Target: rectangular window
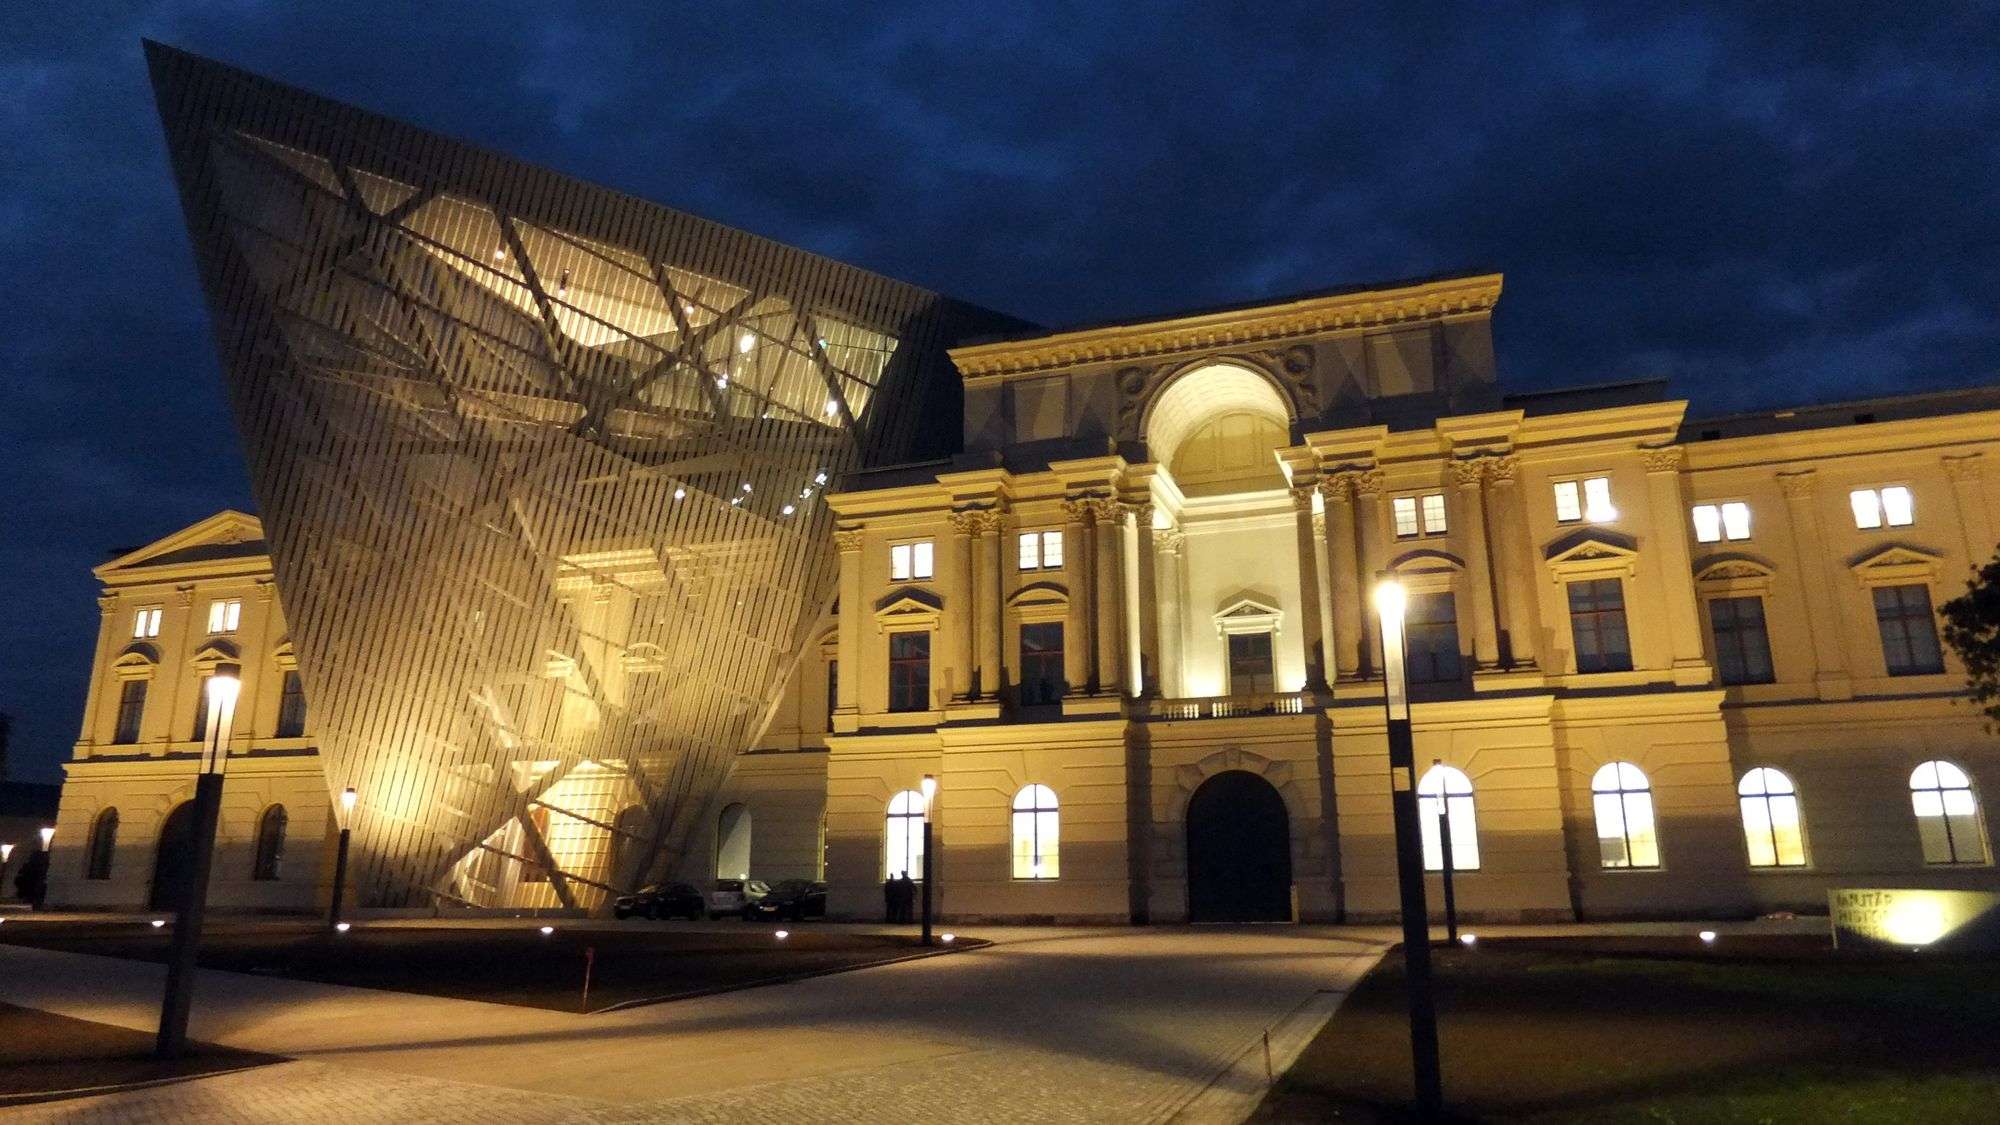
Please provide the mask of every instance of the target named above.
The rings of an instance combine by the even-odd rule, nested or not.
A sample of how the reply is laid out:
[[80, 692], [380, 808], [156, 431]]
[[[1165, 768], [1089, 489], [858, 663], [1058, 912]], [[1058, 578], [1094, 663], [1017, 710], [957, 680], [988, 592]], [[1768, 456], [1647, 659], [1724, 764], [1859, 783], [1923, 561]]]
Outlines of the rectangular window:
[[1267, 632], [1233, 634], [1227, 635], [1229, 690], [1232, 695], [1265, 695], [1274, 692], [1272, 633]]
[[927, 632], [901, 632], [892, 634], [889, 639], [889, 709], [894, 712], [918, 712], [930, 709], [930, 648], [931, 634]]
[[1019, 702], [1025, 706], [1045, 705], [1059, 702], [1065, 690], [1064, 671], [1064, 625], [1060, 622], [1022, 624], [1020, 629]]
[[1748, 505], [1742, 502], [1727, 502], [1720, 504], [1697, 505], [1691, 510], [1697, 541], [1703, 543], [1712, 543], [1724, 540], [1739, 541], [1750, 539], [1750, 514]]
[[208, 633], [213, 634], [235, 633], [240, 626], [241, 608], [241, 601], [236, 599], [214, 601], [210, 603], [208, 617]]
[[1718, 673], [1724, 685], [1773, 683], [1773, 670], [1761, 596], [1715, 598], [1708, 601], [1708, 607], [1716, 651]]
[[1392, 501], [1392, 509], [1395, 531], [1397, 538], [1409, 538], [1418, 536], [1420, 532], [1418, 501], [1416, 497], [1395, 497]]
[[933, 544], [930, 540], [903, 544], [891, 546], [891, 578], [895, 581], [928, 580], [934, 576], [934, 559]]
[[146, 680], [127, 680], [122, 683], [120, 694], [113, 742], [117, 744], [134, 744], [139, 741], [141, 725], [145, 706], [148, 684]]
[[1439, 535], [1447, 532], [1447, 524], [1445, 499], [1442, 493], [1426, 494], [1421, 499], [1421, 504], [1424, 535]]
[[154, 638], [159, 635], [162, 617], [162, 608], [157, 606], [139, 608], [135, 614], [132, 636], [136, 639]]
[[1850, 503], [1856, 528], [1867, 530], [1889, 526], [1895, 527], [1911, 525], [1914, 520], [1914, 501], [1912, 491], [1906, 486], [1890, 486], [1879, 489], [1858, 489], [1850, 492]]
[[1559, 523], [1583, 521], [1596, 522], [1609, 522], [1617, 519], [1617, 512], [1611, 501], [1608, 477], [1598, 476], [1584, 479], [1555, 482], [1554, 487], [1556, 518]]
[[1930, 674], [1944, 671], [1928, 586], [1923, 584], [1907, 585], [1876, 587], [1873, 592], [1877, 620], [1888, 673], [1893, 676]]
[[1396, 536], [1400, 539], [1443, 534], [1447, 529], [1446, 511], [1443, 493], [1392, 498], [1392, 511]]
[[303, 737], [306, 712], [306, 703], [299, 673], [295, 670], [286, 670], [283, 676], [279, 711], [275, 736], [282, 738]]
[[1577, 669], [1579, 673], [1630, 671], [1632, 666], [1621, 579], [1612, 578], [1571, 582], [1567, 586]]
[[1407, 663], [1407, 678], [1410, 683], [1458, 682], [1462, 676], [1461, 657], [1455, 619], [1455, 594], [1448, 592], [1411, 595], [1405, 620]]
[[1060, 569], [1063, 564], [1062, 531], [1022, 532], [1018, 538], [1018, 568], [1023, 571]]
[[825, 714], [825, 730], [829, 732], [833, 731], [833, 720], [834, 712], [838, 708], [839, 668], [838, 659], [827, 661], [825, 680], [826, 697]]

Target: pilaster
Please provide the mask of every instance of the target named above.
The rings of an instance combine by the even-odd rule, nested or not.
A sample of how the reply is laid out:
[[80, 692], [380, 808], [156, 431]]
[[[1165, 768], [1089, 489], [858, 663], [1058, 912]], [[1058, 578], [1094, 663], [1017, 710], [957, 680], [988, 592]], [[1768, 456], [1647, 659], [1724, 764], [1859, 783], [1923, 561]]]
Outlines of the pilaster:
[[1341, 681], [1360, 677], [1365, 636], [1356, 532], [1355, 473], [1345, 472], [1325, 478], [1318, 484], [1325, 516], [1325, 543], [1332, 614], [1332, 643], [1334, 672]]
[[1703, 686], [1714, 678], [1706, 658], [1703, 633], [1691, 580], [1692, 570], [1687, 531], [1687, 506], [1681, 479], [1685, 453], [1677, 446], [1642, 448], [1641, 452], [1647, 475], [1649, 509], [1659, 558], [1660, 595], [1666, 599], [1673, 679], [1684, 686]]
[[[1382, 498], [1384, 490], [1384, 474], [1378, 469], [1354, 474], [1355, 514], [1357, 538], [1361, 555], [1362, 584], [1361, 599], [1364, 603], [1378, 575], [1386, 568], [1389, 530], [1384, 521]], [[1362, 666], [1365, 675], [1378, 675], [1381, 646], [1379, 620], [1376, 614], [1364, 611], [1361, 616], [1364, 627], [1364, 644]]]
[[1965, 541], [1969, 566], [1977, 570], [1994, 557], [1996, 546], [1990, 515], [1983, 491], [1983, 466], [1981, 454], [1973, 453], [1959, 456], [1947, 456], [1942, 459], [1943, 468], [1951, 484], [1959, 522]]
[[1064, 501], [1065, 521], [1065, 567], [1068, 573], [1068, 602], [1064, 641], [1064, 664], [1068, 695], [1091, 694], [1094, 684], [1095, 641], [1093, 623], [1094, 588], [1091, 578], [1091, 550], [1094, 531], [1094, 511], [1089, 499], [1073, 498]]
[[1137, 635], [1127, 638], [1137, 659], [1132, 660], [1137, 676], [1138, 694], [1154, 698], [1161, 694], [1160, 660], [1161, 654], [1159, 596], [1155, 529], [1153, 525], [1155, 511], [1153, 503], [1143, 501], [1124, 505], [1131, 517], [1134, 537], [1133, 552], [1137, 582]]
[[1458, 513], [1456, 540], [1463, 550], [1467, 568], [1467, 583], [1470, 588], [1474, 666], [1476, 671], [1491, 670], [1499, 666], [1498, 631], [1483, 493], [1484, 459], [1460, 459], [1452, 462]]
[[1117, 501], [1107, 496], [1092, 500], [1095, 518], [1093, 573], [1095, 592], [1095, 630], [1096, 690], [1102, 694], [1118, 694], [1126, 679], [1123, 668], [1124, 640], [1126, 628], [1123, 546], [1124, 511]]
[[1309, 482], [1291, 487], [1290, 494], [1294, 510], [1295, 535], [1299, 588], [1300, 621], [1305, 665], [1305, 690], [1318, 692], [1327, 690], [1321, 605], [1313, 515], [1313, 503], [1316, 493], [1316, 482]]
[[1536, 663], [1536, 645], [1539, 623], [1533, 555], [1529, 538], [1529, 525], [1517, 479], [1519, 463], [1514, 455], [1491, 458], [1485, 465], [1484, 479], [1491, 494], [1488, 510], [1495, 515], [1489, 529], [1499, 578], [1496, 588], [1500, 603], [1498, 617], [1505, 623], [1504, 658], [1513, 669], [1532, 669]]
[[858, 529], [839, 529], [833, 535], [839, 556], [838, 660], [837, 692], [832, 723], [835, 732], [850, 733], [859, 728], [858, 692], [863, 673], [861, 622], [866, 613], [863, 603], [862, 572], [864, 534]]
[[1807, 611], [1807, 624], [1811, 636], [1815, 660], [1815, 682], [1821, 699], [1838, 700], [1853, 697], [1852, 678], [1845, 668], [1837, 605], [1833, 599], [1833, 575], [1827, 558], [1816, 503], [1816, 479], [1812, 469], [1777, 473], [1777, 480], [1785, 496], [1795, 553], [1799, 561], [1798, 577]]

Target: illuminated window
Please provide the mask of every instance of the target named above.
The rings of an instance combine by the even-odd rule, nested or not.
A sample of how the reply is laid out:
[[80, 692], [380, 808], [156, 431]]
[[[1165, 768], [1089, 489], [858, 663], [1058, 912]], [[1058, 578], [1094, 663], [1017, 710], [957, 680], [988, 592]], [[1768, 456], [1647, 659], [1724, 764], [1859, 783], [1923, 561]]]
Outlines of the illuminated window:
[[1932, 674], [1943, 671], [1942, 657], [1927, 584], [1874, 587], [1873, 597], [1887, 672], [1893, 676]]
[[1576, 668], [1579, 673], [1629, 671], [1633, 668], [1620, 578], [1574, 581], [1568, 584], [1568, 597], [1575, 651]]
[[1800, 807], [1792, 781], [1781, 771], [1765, 766], [1749, 770], [1738, 784], [1739, 800], [1750, 865], [1757, 868], [1806, 866]]
[[279, 879], [289, 815], [283, 806], [275, 804], [266, 809], [259, 821], [255, 843], [252, 878], [259, 881], [270, 881]]
[[107, 880], [111, 877], [120, 817], [115, 808], [106, 808], [94, 819], [88, 842], [85, 878], [91, 880]]
[[1062, 622], [1023, 623], [1020, 628], [1020, 646], [1018, 700], [1024, 706], [1044, 705], [1058, 703], [1065, 691], [1064, 660], [1064, 627]]
[[1063, 532], [1058, 531], [1025, 532], [1018, 535], [1018, 568], [1023, 571], [1060, 569], [1063, 565]]
[[1906, 486], [1891, 486], [1878, 489], [1858, 489], [1850, 492], [1850, 503], [1857, 529], [1876, 529], [1886, 526], [1908, 526], [1914, 522], [1914, 503], [1912, 491]]
[[158, 637], [160, 631], [162, 616], [162, 608], [157, 606], [139, 608], [135, 613], [132, 637], [141, 639]]
[[235, 633], [239, 628], [241, 613], [241, 601], [236, 599], [214, 601], [210, 603], [208, 617], [208, 633], [213, 634]]
[[892, 633], [889, 639], [889, 711], [914, 712], [928, 710], [930, 705], [930, 633], [921, 631]]
[[1228, 690], [1233, 695], [1264, 695], [1274, 692], [1272, 632], [1264, 631], [1244, 633], [1235, 633], [1227, 635], [1228, 677]]
[[139, 742], [141, 724], [145, 706], [148, 684], [146, 680], [128, 680], [122, 682], [113, 739], [115, 744], [130, 744]]
[[919, 791], [905, 790], [894, 795], [889, 803], [885, 827], [885, 877], [893, 879], [906, 874], [913, 879], [922, 879], [924, 798]]
[[1949, 762], [1938, 760], [1921, 763], [1912, 774], [1909, 785], [1925, 863], [1942, 865], [1987, 863], [1988, 855], [1980, 820], [1978, 803], [1967, 774], [1959, 767]]
[[1425, 773], [1418, 783], [1419, 813], [1424, 865], [1427, 871], [1443, 871], [1444, 863], [1440, 817], [1449, 822], [1453, 871], [1477, 870], [1480, 864], [1472, 783], [1464, 771], [1439, 763]]
[[924, 580], [934, 577], [934, 559], [933, 544], [930, 540], [903, 544], [891, 546], [891, 579], [897, 581]]
[[1602, 766], [1592, 778], [1593, 805], [1602, 866], [1608, 868], [1657, 868], [1660, 862], [1650, 785], [1643, 772], [1631, 763], [1617, 762]]
[[1712, 598], [1708, 601], [1708, 607], [1716, 653], [1718, 675], [1724, 685], [1758, 684], [1771, 683], [1774, 678], [1762, 598], [1757, 596]]
[[1444, 534], [1447, 529], [1446, 509], [1442, 492], [1418, 496], [1395, 497], [1391, 502], [1396, 536], [1401, 539]]
[[1599, 476], [1582, 479], [1556, 482], [1553, 487], [1557, 522], [1564, 523], [1586, 520], [1590, 522], [1609, 522], [1617, 519], [1617, 512], [1611, 501], [1608, 477]]
[[1017, 879], [1053, 879], [1059, 877], [1059, 818], [1056, 795], [1047, 785], [1031, 784], [1020, 790], [1013, 800], [1012, 828], [1013, 834], [1013, 877]]
[[1703, 543], [1713, 543], [1726, 539], [1730, 541], [1742, 541], [1750, 538], [1750, 510], [1746, 503], [1733, 501], [1720, 504], [1704, 504], [1696, 506], [1691, 510], [1697, 541]]
[[306, 713], [306, 702], [299, 673], [295, 670], [286, 670], [283, 676], [278, 717], [274, 736], [282, 738], [303, 737]]

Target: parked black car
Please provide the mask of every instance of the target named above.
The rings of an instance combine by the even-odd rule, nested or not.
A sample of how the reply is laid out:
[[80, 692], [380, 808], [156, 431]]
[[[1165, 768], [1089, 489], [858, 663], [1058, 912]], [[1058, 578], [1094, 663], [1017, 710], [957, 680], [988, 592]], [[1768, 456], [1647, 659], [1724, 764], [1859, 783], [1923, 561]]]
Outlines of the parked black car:
[[635, 915], [649, 918], [685, 917], [690, 920], [698, 919], [706, 909], [703, 895], [689, 884], [676, 882], [650, 885], [631, 895], [621, 896], [614, 901], [614, 916], [620, 920]]
[[811, 917], [825, 917], [827, 888], [825, 883], [794, 879], [782, 881], [773, 886], [769, 894], [745, 907], [744, 916], [747, 920], [768, 919], [786, 919], [796, 921]]

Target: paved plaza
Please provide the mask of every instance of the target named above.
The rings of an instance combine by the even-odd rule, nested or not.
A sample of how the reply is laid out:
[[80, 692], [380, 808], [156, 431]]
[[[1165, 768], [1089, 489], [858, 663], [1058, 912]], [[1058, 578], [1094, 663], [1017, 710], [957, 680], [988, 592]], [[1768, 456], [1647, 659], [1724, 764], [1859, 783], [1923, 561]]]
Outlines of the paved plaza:
[[[597, 1122], [787, 1120], [1076, 1121], [1239, 1120], [1263, 1093], [1267, 1031], [1273, 1067], [1281, 1071], [1385, 947], [1387, 933], [1275, 925], [1237, 929], [998, 929], [991, 948], [776, 986], [587, 1016], [204, 970], [192, 1029], [196, 1038], [284, 1055], [295, 1061], [213, 1077], [3, 1111], [10, 1122], [295, 1121], [388, 1122]], [[162, 971], [157, 965], [0, 945], [0, 1000], [127, 1027], [154, 1026]]]

